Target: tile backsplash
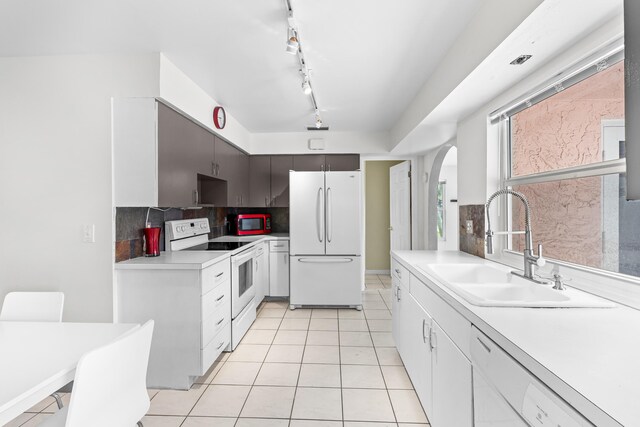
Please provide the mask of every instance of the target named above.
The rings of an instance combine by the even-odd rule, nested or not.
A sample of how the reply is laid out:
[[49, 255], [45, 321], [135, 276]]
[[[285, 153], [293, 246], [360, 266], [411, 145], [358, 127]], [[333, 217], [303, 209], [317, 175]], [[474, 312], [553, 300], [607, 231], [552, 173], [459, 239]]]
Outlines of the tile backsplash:
[[[465, 205], [459, 207], [459, 222], [460, 250], [467, 253], [484, 258], [485, 256], [485, 205]], [[467, 220], [473, 221], [473, 229], [471, 234], [467, 234]]]
[[[228, 214], [245, 213], [270, 213], [272, 217], [272, 233], [285, 233], [289, 231], [289, 208], [228, 208], [224, 207], [210, 208], [205, 207], [200, 209], [186, 209], [172, 208], [159, 210], [150, 208], [148, 222], [155, 227], [161, 226], [160, 245], [161, 252], [165, 250], [164, 237], [164, 225], [165, 221], [200, 218], [208, 218], [211, 231], [208, 237], [213, 238], [228, 234], [227, 226], [225, 221]], [[116, 229], [115, 258], [116, 262], [143, 256], [143, 231], [147, 214], [148, 207], [117, 207], [116, 212]]]

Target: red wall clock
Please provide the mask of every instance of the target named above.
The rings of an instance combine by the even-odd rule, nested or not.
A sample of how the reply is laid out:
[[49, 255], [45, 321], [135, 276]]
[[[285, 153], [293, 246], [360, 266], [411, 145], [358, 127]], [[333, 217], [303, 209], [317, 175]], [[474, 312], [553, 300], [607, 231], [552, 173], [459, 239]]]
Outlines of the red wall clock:
[[213, 118], [214, 124], [217, 129], [222, 129], [225, 127], [226, 121], [226, 113], [223, 107], [221, 106], [216, 106], [213, 111]]

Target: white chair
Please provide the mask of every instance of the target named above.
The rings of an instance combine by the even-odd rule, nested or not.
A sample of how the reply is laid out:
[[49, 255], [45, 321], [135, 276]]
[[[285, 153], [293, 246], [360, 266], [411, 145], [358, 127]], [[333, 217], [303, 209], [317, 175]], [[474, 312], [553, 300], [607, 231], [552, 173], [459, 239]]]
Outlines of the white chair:
[[0, 315], [0, 321], [31, 321], [54, 322], [61, 322], [64, 302], [64, 294], [61, 292], [10, 292], [5, 297]]
[[[10, 292], [5, 297], [0, 314], [0, 321], [30, 321], [53, 322], [61, 322], [64, 303], [64, 293], [60, 292]], [[58, 393], [54, 393], [50, 396], [54, 398], [59, 409], [63, 407], [62, 399]]]
[[69, 405], [44, 421], [40, 426], [45, 427], [61, 426], [70, 427], [130, 427], [136, 424], [143, 426], [140, 421], [149, 409], [150, 401], [146, 387], [146, 376], [154, 322], [150, 320], [142, 326], [133, 330], [111, 343], [83, 355], [78, 364], [74, 381], [74, 386]]

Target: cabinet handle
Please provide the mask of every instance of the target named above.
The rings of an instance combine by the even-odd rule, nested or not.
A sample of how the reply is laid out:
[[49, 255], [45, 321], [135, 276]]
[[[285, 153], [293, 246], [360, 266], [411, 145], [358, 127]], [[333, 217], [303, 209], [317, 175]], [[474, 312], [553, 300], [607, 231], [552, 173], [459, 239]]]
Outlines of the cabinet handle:
[[196, 190], [194, 190], [194, 201], [195, 205], [198, 205], [199, 199], [198, 191]]
[[401, 288], [398, 287], [396, 293], [397, 301], [400, 301], [401, 299], [400, 293], [401, 289]]
[[431, 351], [435, 350], [437, 347], [437, 336], [435, 331], [431, 328], [430, 330], [429, 337], [429, 343]]
[[220, 168], [219, 164], [216, 163], [215, 168], [215, 175], [218, 176], [219, 174], [219, 168]]
[[221, 301], [224, 297], [225, 296], [224, 294], [222, 295], [215, 300], [217, 302]]
[[219, 350], [224, 344], [224, 342], [222, 342], [217, 346], [216, 350]]
[[328, 169], [329, 173], [331, 170], [331, 166], [332, 165], [328, 164]]
[[216, 176], [216, 166], [215, 162], [212, 162], [211, 165], [212, 171], [212, 175]]
[[273, 246], [277, 248], [278, 247], [284, 247], [284, 245], [282, 244], [277, 244]]
[[224, 321], [224, 317], [220, 319], [216, 324], [216, 326], [218, 326]]
[[491, 353], [491, 348], [486, 344], [478, 337], [476, 337], [476, 338], [483, 348], [489, 353]]
[[225, 272], [221, 272], [219, 273], [214, 277], [217, 278], [221, 277], [224, 273]]
[[426, 319], [423, 319], [422, 322], [422, 327], [423, 343], [426, 343], [427, 339], [425, 332], [426, 326]]

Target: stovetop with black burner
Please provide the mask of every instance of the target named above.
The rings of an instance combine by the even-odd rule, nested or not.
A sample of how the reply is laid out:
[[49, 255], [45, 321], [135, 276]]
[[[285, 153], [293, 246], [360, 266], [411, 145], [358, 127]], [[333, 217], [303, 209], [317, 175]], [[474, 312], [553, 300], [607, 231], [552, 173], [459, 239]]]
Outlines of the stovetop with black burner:
[[234, 250], [246, 245], [253, 243], [251, 242], [221, 242], [208, 242], [206, 250]]

